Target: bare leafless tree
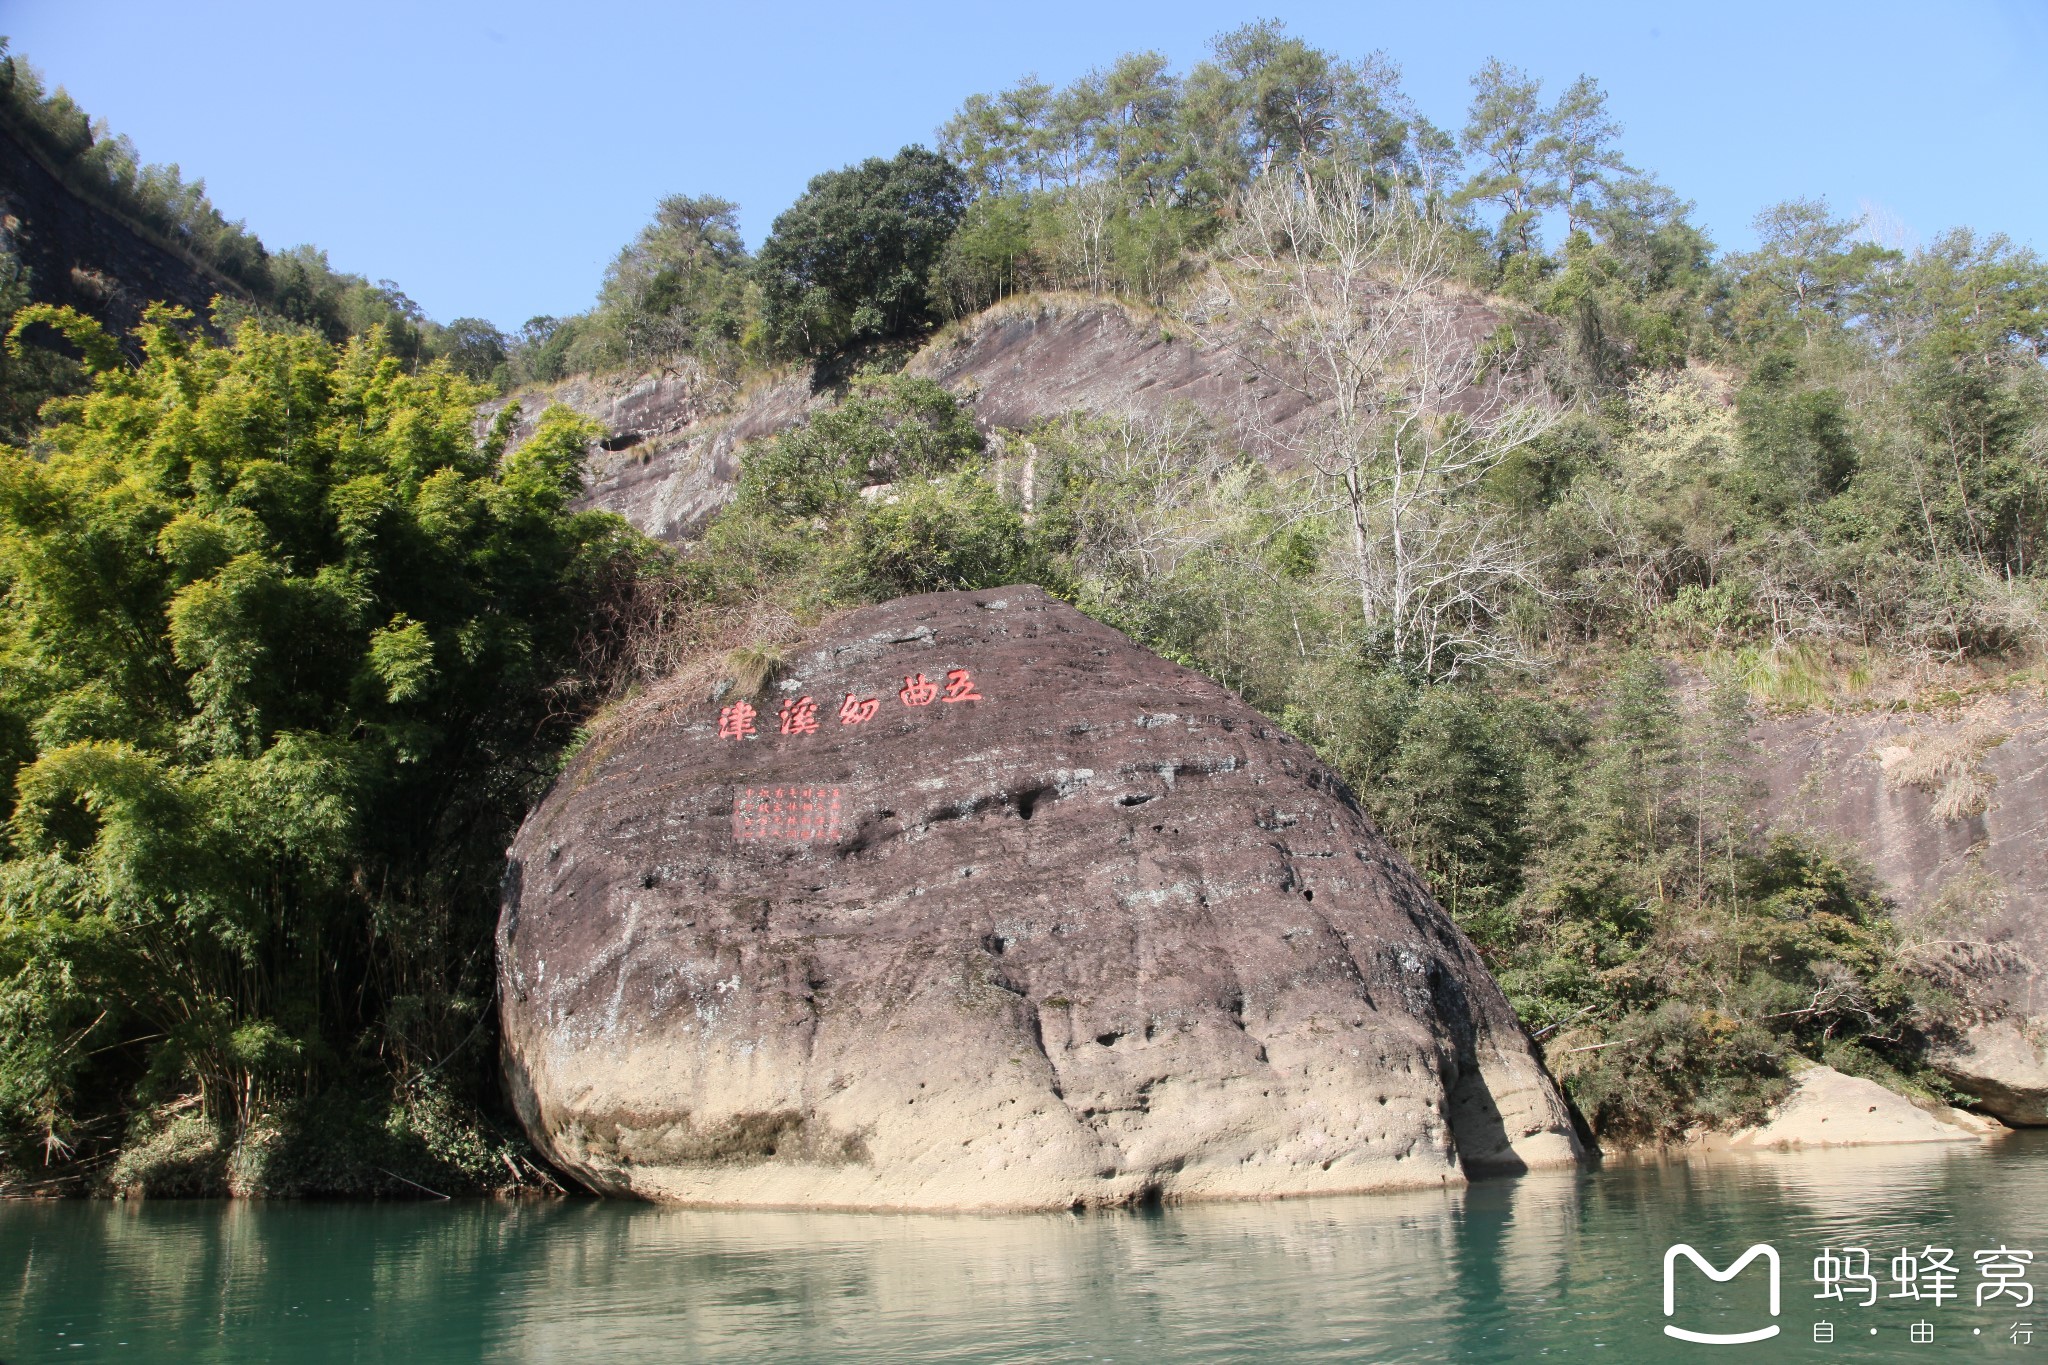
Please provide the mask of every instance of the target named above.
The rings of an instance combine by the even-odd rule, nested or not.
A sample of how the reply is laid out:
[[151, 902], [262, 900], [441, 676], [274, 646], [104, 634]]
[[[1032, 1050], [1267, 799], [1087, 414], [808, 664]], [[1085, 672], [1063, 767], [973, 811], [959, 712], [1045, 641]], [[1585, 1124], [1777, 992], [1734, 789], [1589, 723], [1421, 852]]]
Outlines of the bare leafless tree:
[[1240, 516], [1249, 475], [1239, 459], [1211, 440], [1207, 426], [1192, 409], [1175, 409], [1155, 417], [1115, 415], [1093, 420], [1084, 455], [1090, 466], [1089, 490], [1077, 496], [1073, 510], [1075, 564], [1087, 574], [1107, 581], [1157, 582], [1171, 578], [1185, 563], [1250, 535]]
[[1247, 194], [1212, 289], [1189, 313], [1210, 342], [1235, 352], [1273, 390], [1289, 390], [1307, 401], [1305, 412], [1279, 423], [1256, 406], [1245, 416], [1253, 442], [1292, 455], [1313, 474], [1325, 506], [1350, 530], [1345, 569], [1369, 629], [1382, 633], [1395, 653], [1440, 676], [1478, 662], [1524, 656], [1504, 618], [1514, 593], [1539, 588], [1532, 542], [1473, 493], [1501, 462], [1548, 431], [1561, 414], [1543, 391], [1520, 376], [1512, 346], [1494, 355], [1483, 310], [1461, 303], [1451, 275], [1451, 245], [1445, 224], [1414, 209], [1406, 193], [1376, 196], [1364, 175], [1338, 170], [1264, 177]]

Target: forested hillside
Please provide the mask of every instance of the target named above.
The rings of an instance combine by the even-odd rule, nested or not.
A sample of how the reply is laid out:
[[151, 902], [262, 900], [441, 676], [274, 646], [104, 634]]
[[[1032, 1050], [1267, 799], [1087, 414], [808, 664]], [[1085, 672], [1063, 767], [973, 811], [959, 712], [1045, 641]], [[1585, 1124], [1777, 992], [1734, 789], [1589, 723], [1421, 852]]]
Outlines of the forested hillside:
[[[1552, 91], [1500, 61], [1475, 74], [1463, 121], [1439, 127], [1403, 94], [1391, 60], [1343, 61], [1266, 22], [1225, 34], [1192, 70], [1133, 53], [1059, 90], [1034, 80], [966, 100], [933, 141], [819, 175], [750, 252], [729, 202], [696, 192], [663, 199], [581, 316], [434, 326], [391, 287], [334, 274], [310, 247], [274, 254], [9, 60], [5, 120], [117, 209], [181, 241], [248, 292], [204, 320], [158, 310], [123, 349], [83, 315], [33, 304], [35, 281], [9, 265], [7, 393], [20, 417], [0, 467], [0, 768], [7, 821], [0, 875], [0, 1117], [10, 1178], [149, 1187], [390, 1190], [530, 1178], [493, 1095], [487, 961], [495, 856], [593, 708], [651, 688], [764, 685], [800, 625], [900, 593], [1031, 581], [1226, 685], [1318, 747], [1477, 944], [1595, 1133], [1617, 1145], [1758, 1114], [1800, 1055], [1944, 1098], [1966, 1098], [1930, 1063], [1929, 1042], [1974, 1008], [1942, 955], [1970, 932], [1908, 933], [1854, 859], [1758, 823], [1748, 734], [1761, 710], [1911, 706], [1930, 695], [2038, 684], [2048, 597], [2048, 267], [2030, 250], [1959, 227], [1917, 247], [1884, 242], [1820, 201], [1765, 208], [1753, 252], [1720, 252], [1677, 192], [1635, 165], [1595, 79]], [[680, 374], [710, 411], [798, 375], [817, 397], [807, 416], [739, 451], [733, 498], [686, 546], [663, 548], [571, 503], [594, 431], [567, 412], [476, 422], [485, 398], [538, 399], [571, 375]], [[1071, 306], [1103, 298], [1241, 380], [1238, 393], [1184, 404], [1100, 403], [1002, 431], [928, 374], [934, 349], [1004, 313]]]
[[[337, 343], [380, 327], [391, 350], [411, 363], [443, 358], [456, 372], [482, 380], [502, 379], [505, 354], [497, 328], [478, 318], [436, 324], [390, 280], [371, 281], [331, 269], [324, 252], [307, 245], [273, 253], [240, 222], [229, 221], [209, 200], [203, 180], [187, 180], [179, 167], [146, 164], [132, 142], [89, 117], [61, 88], [51, 91], [40, 73], [0, 39], [0, 140], [10, 171], [0, 196], [0, 320], [30, 301], [72, 306], [100, 319], [124, 337], [149, 302], [177, 302], [206, 317], [209, 296], [222, 329], [252, 314], [310, 329]], [[54, 393], [75, 391], [83, 378], [59, 349], [36, 346], [31, 337], [29, 350], [0, 362], [7, 406], [0, 408], [0, 439], [18, 439], [29, 428], [39, 402]]]

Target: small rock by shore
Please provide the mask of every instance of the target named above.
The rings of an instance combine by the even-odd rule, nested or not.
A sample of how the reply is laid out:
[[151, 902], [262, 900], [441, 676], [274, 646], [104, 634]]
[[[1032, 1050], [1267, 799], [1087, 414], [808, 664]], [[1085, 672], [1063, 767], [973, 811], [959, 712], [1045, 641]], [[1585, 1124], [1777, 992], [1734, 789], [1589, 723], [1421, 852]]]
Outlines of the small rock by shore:
[[1922, 1106], [1868, 1079], [1848, 1075], [1826, 1066], [1813, 1066], [1795, 1076], [1792, 1092], [1764, 1124], [1730, 1133], [1702, 1133], [1693, 1140], [1696, 1149], [1709, 1152], [1849, 1146], [1980, 1141], [2000, 1136], [2009, 1130], [1995, 1119], [1946, 1106]]

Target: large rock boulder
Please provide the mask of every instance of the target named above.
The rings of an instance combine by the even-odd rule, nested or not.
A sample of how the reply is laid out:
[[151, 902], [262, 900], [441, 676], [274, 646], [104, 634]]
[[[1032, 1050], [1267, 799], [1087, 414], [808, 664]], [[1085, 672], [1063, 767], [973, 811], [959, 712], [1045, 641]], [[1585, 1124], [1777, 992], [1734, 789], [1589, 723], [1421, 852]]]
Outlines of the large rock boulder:
[[2038, 1013], [2025, 1019], [2002, 1014], [1978, 1020], [1937, 1038], [1930, 1050], [1930, 1063], [1953, 1084], [1973, 1097], [1982, 1109], [2014, 1125], [2048, 1126], [2048, 1057], [2035, 1037], [2044, 1022]]
[[818, 631], [760, 697], [693, 687], [601, 726], [512, 846], [499, 942], [505, 1068], [523, 1122], [549, 1156], [598, 1190], [699, 1204], [1033, 1210], [1161, 1198], [1268, 1196], [1429, 1186], [1580, 1158], [1566, 1107], [1473, 948], [1311, 751], [1223, 689], [1029, 587], [909, 598], [849, 614]]

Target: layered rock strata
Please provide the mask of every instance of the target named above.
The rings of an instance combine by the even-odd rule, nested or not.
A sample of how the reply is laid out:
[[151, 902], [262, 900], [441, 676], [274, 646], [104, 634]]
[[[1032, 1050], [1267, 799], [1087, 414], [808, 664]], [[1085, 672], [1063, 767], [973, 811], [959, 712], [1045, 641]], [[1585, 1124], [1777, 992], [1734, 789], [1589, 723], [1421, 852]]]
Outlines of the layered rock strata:
[[1221, 688], [1030, 588], [914, 597], [852, 613], [819, 631], [760, 696], [691, 694], [601, 730], [524, 825], [511, 852], [499, 941], [505, 1067], [524, 1124], [550, 1157], [600, 1191], [706, 1205], [1008, 1210], [1438, 1186], [1478, 1173], [1575, 1162], [1581, 1154], [1564, 1104], [1478, 956], [1329, 770], [1303, 745]]

